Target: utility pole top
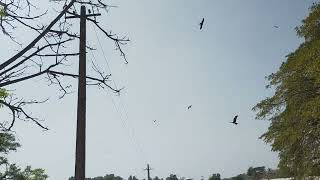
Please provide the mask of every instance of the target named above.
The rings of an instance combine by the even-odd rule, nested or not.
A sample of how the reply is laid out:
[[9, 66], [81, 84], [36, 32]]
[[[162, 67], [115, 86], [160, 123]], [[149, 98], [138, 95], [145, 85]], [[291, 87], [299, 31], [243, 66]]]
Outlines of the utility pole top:
[[[68, 19], [77, 18], [81, 18], [81, 15], [79, 15], [74, 12], [68, 12], [66, 13], [73, 15], [71, 16], [67, 16], [64, 18]], [[101, 16], [101, 13], [91, 14], [86, 14], [86, 13], [82, 16], [86, 17], [84, 18], [96, 16]], [[80, 7], [82, 8], [86, 9], [85, 8], [84, 4], [83, 6]], [[84, 11], [85, 13], [85, 10]]]

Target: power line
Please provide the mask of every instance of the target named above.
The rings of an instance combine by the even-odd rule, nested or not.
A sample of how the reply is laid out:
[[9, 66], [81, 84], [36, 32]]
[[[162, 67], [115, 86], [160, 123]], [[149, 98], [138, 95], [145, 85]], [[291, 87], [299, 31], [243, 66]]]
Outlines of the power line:
[[[97, 39], [101, 50], [105, 61], [107, 65], [108, 71], [109, 69], [110, 74], [112, 74], [112, 73], [109, 63], [107, 59], [104, 51], [102, 47], [102, 45], [97, 32], [95, 28], [95, 26], [93, 26], [93, 27], [95, 34], [95, 35]], [[128, 113], [120, 96], [119, 94], [119, 99], [120, 105], [121, 105], [123, 110], [126, 117], [127, 123], [128, 121], [128, 125], [130, 128], [129, 121]], [[116, 89], [118, 89], [117, 85], [114, 79], [115, 78], [111, 78], [112, 81]], [[135, 137], [135, 133], [133, 128], [132, 130], [131, 130], [134, 137]], [[141, 152], [143, 152], [141, 146], [139, 145], [137, 146], [140, 148]], [[140, 144], [139, 142], [138, 144]]]
[[[97, 40], [103, 55], [105, 61], [107, 65], [108, 71], [109, 69], [110, 74], [112, 74], [112, 72], [108, 61], [106, 57], [105, 53], [103, 49], [99, 38], [97, 32], [95, 28], [95, 26], [93, 26], [93, 27], [95, 34]], [[116, 89], [118, 89], [116, 84], [114, 80], [113, 79], [112, 77], [112, 81]]]
[[[122, 111], [120, 111], [116, 104], [116, 103], [113, 97], [109, 94], [107, 95], [110, 95], [111, 100], [113, 105], [115, 109], [118, 114], [124, 128], [126, 128], [126, 124], [127, 124], [123, 118], [123, 114]], [[91, 53], [93, 58], [96, 63], [97, 61], [93, 53]], [[132, 142], [133, 144], [137, 144], [135, 140], [133, 139], [129, 139], [133, 141]], [[130, 128], [128, 124], [128, 129], [130, 129]], [[129, 133], [129, 137], [132, 138], [130, 135]], [[142, 150], [139, 151], [142, 153]], [[138, 145], [135, 146], [139, 147]], [[108, 91], [107, 93], [109, 93]]]
[[[143, 158], [147, 157], [142, 155], [146, 155], [145, 154], [141, 145], [137, 139], [135, 133], [134, 129], [130, 126], [128, 113], [120, 96], [119, 94], [119, 108], [117, 107], [113, 97], [111, 97], [112, 101], [113, 104], [122, 122], [123, 127], [125, 128], [126, 124], [129, 131], [129, 136], [132, 144], [135, 145], [136, 151], [140, 151], [139, 152], [142, 156], [141, 158], [145, 157]], [[104, 50], [103, 50], [101, 42], [95, 29], [95, 27], [94, 26], [94, 31], [98, 42], [101, 50], [108, 69], [111, 75], [112, 73], [112, 72], [108, 61], [105, 54]], [[115, 81], [114, 78], [111, 78], [112, 81], [115, 88], [118, 89]], [[96, 62], [97, 61], [93, 53], [91, 53]], [[122, 111], [119, 110], [119, 109], [121, 105]], [[144, 161], [143, 159], [142, 161]]]
[[[126, 123], [124, 119], [123, 120], [123, 115], [117, 106], [115, 101], [113, 97], [109, 91], [106, 90], [108, 89], [104, 89], [106, 92], [110, 97], [110, 98], [115, 110], [116, 110], [118, 116], [121, 121], [121, 125], [122, 127], [126, 132], [129, 137], [129, 140], [130, 142], [133, 146], [133, 148], [138, 157], [137, 157], [140, 162], [140, 165], [141, 167], [145, 165], [146, 161], [144, 159], [143, 152], [140, 148], [136, 140], [131, 136], [130, 131], [130, 127], [126, 125]], [[97, 61], [94, 56], [93, 53], [91, 53], [94, 60]], [[135, 167], [136, 170], [134, 171], [138, 172], [140, 171], [137, 171], [137, 167]]]

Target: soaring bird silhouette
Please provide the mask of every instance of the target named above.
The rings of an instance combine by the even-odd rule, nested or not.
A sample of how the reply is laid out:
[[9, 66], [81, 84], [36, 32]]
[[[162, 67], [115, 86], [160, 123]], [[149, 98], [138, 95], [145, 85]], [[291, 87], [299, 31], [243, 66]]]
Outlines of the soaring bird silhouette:
[[204, 18], [201, 19], [203, 20], [199, 23], [200, 27], [200, 31], [202, 29], [204, 22]]
[[153, 120], [154, 125], [158, 126], [159, 124], [157, 120]]
[[237, 121], [238, 115], [237, 115], [233, 118], [233, 122], [229, 122], [235, 124], [235, 125], [239, 124], [235, 121]]
[[279, 28], [279, 26], [275, 26], [277, 25], [273, 26], [275, 28]]
[[187, 108], [188, 110], [191, 109], [192, 105], [189, 105]]

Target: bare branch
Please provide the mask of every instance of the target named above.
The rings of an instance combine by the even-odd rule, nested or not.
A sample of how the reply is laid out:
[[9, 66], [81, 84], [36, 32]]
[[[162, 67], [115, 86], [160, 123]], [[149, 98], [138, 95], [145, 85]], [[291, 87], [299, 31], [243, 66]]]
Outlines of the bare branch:
[[9, 98], [9, 101], [7, 101], [7, 97], [5, 100], [0, 100], [0, 104], [4, 105], [5, 107], [9, 108], [12, 113], [12, 119], [10, 125], [6, 128], [3, 124], [2, 128], [5, 128], [2, 130], [9, 131], [10, 131], [14, 125], [16, 121], [16, 119], [18, 119], [26, 121], [30, 120], [40, 127], [45, 130], [50, 130], [39, 122], [42, 121], [37, 118], [32, 117], [31, 114], [26, 112], [23, 108], [23, 106], [33, 104], [45, 103], [48, 99], [47, 99], [43, 101], [24, 101], [23, 99], [17, 100], [18, 99], [13, 99], [12, 96]]
[[122, 45], [126, 45], [130, 40], [126, 37], [119, 38], [116, 34], [112, 34], [111, 32], [109, 33], [100, 26], [97, 21], [89, 18], [86, 19], [94, 23], [107, 37], [114, 41], [114, 42], [116, 46], [116, 50], [119, 50], [120, 54], [124, 59], [127, 65], [128, 62], [126, 58], [125, 54], [122, 49], [121, 46]]
[[[80, 53], [68, 50], [71, 42], [75, 42], [80, 38], [78, 33], [73, 31], [73, 21], [62, 17], [70, 14], [77, 17], [77, 8], [81, 5], [89, 6], [89, 13], [93, 13], [91, 17], [96, 14], [100, 14], [100, 10], [104, 10], [108, 11], [108, 8], [117, 7], [106, 4], [101, 0], [50, 0], [50, 1], [61, 5], [62, 9], [56, 9], [57, 15], [51, 23], [41, 22], [47, 15], [48, 11], [42, 11], [39, 13], [38, 8], [31, 3], [30, 0], [9, 0], [8, 4], [1, 2], [0, 3], [4, 8], [4, 15], [0, 17], [0, 28], [5, 35], [18, 43], [14, 35], [14, 30], [21, 27], [27, 30], [38, 33], [37, 37], [19, 52], [6, 61], [0, 61], [0, 87], [4, 87], [39, 77], [44, 77], [50, 85], [54, 85], [62, 93], [59, 97], [60, 99], [72, 92], [71, 85], [64, 81], [66, 77], [78, 78], [78, 74], [67, 73], [63, 67], [74, 64], [69, 62]], [[37, 118], [33, 118], [30, 114], [24, 111], [23, 106], [37, 103], [37, 101], [32, 101], [28, 102], [15, 100], [16, 101], [0, 101], [0, 103], [8, 108], [11, 112], [13, 116], [10, 124], [2, 124], [0, 121], [0, 128], [5, 127], [10, 130], [14, 125], [15, 121], [20, 118], [34, 121], [39, 126], [45, 129], [39, 122]], [[86, 84], [96, 86], [100, 88], [108, 88], [113, 92], [119, 94], [121, 90], [109, 85], [111, 74], [106, 74], [101, 70], [99, 65], [93, 63], [91, 71], [95, 74], [86, 75]], [[93, 23], [107, 38], [115, 43], [116, 50], [118, 50], [127, 64], [128, 62], [122, 47], [130, 40], [126, 37], [119, 37], [118, 35], [106, 30], [99, 25], [95, 17], [91, 20], [88, 15], [87, 20]], [[94, 50], [96, 49], [86, 44], [86, 51]]]
[[17, 59], [20, 57], [34, 46], [36, 45], [36, 43], [42, 39], [58, 21], [68, 10], [73, 4], [76, 0], [71, 0], [70, 2], [52, 22], [45, 28], [41, 34], [37, 37], [28, 45], [22, 50], [18, 53], [8, 60], [1, 64], [0, 65], [0, 70], [1, 70], [6, 67], [12, 63]]

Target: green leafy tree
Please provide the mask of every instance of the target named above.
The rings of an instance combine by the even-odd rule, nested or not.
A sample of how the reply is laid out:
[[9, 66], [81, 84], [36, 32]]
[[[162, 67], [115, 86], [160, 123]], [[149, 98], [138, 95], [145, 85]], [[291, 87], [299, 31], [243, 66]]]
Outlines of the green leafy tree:
[[0, 89], [0, 99], [2, 99], [6, 97], [7, 95], [8, 97], [8, 94], [6, 90], [1, 88]]
[[138, 180], [135, 176], [131, 176], [127, 179], [130, 180]]
[[27, 166], [20, 174], [21, 174], [20, 176], [24, 178], [26, 180], [46, 180], [48, 177], [48, 175], [46, 175], [44, 170], [42, 169], [31, 169], [31, 166]]
[[240, 174], [236, 176], [231, 178], [231, 180], [248, 180], [249, 179], [247, 175], [245, 174]]
[[[15, 136], [12, 134], [5, 132], [1, 132], [0, 135], [0, 167], [4, 167], [4, 172], [0, 172], [0, 179], [4, 179], [25, 180], [46, 180], [48, 177], [43, 169], [31, 169], [31, 166], [27, 166], [23, 171], [15, 164], [10, 164], [7, 158], [8, 153], [12, 151], [16, 151], [19, 146], [20, 148], [20, 144], [15, 140]], [[0, 88], [0, 101], [7, 96], [8, 96], [8, 94], [5, 90]]]
[[0, 7], [0, 18], [5, 16], [6, 12], [5, 14], [5, 9], [2, 7]]
[[[102, 177], [103, 176], [100, 176], [92, 178], [85, 178], [85, 180], [123, 180], [123, 178], [119, 176], [115, 176], [114, 174], [106, 174], [106, 175]], [[137, 179], [134, 175], [133, 177], [131, 176], [127, 179], [130, 180], [137, 180]], [[75, 180], [75, 178], [73, 177], [71, 177], [67, 180]], [[133, 179], [130, 179], [131, 178]]]
[[168, 180], [179, 180], [177, 176], [178, 175], [170, 174], [170, 176], [165, 179]]
[[273, 88], [275, 91], [274, 95], [263, 100], [256, 105], [253, 110], [257, 111], [256, 119], [269, 119], [271, 123], [267, 131], [261, 137], [266, 143], [270, 143], [273, 151], [278, 152], [280, 160], [279, 167], [281, 171], [301, 179], [304, 177], [314, 175], [320, 175], [320, 52], [320, 29], [319, 25], [320, 17], [320, 4], [313, 4], [307, 17], [302, 22], [302, 26], [295, 28], [299, 37], [304, 38], [304, 41], [295, 51], [288, 55], [286, 61], [282, 63], [278, 71], [268, 76], [269, 83], [267, 88]]
[[249, 167], [249, 169], [247, 171], [247, 177], [248, 175], [250, 179], [255, 180], [262, 179], [262, 176], [263, 178], [266, 174], [266, 171], [265, 166], [260, 166], [262, 167], [258, 167], [252, 168], [254, 167]]
[[15, 138], [13, 134], [3, 132], [1, 133], [0, 134], [0, 165], [1, 169], [4, 169], [4, 173], [0, 171], [0, 179], [4, 179], [25, 180], [46, 180], [48, 177], [43, 169], [31, 169], [31, 166], [28, 166], [23, 170], [20, 168], [15, 164], [10, 164], [6, 156], [9, 152], [14, 151], [19, 147], [20, 147], [20, 144], [15, 141]]
[[210, 176], [208, 180], [221, 180], [221, 176], [218, 172], [217, 174], [212, 174], [212, 176]]
[[122, 180], [124, 179], [118, 176], [116, 176], [113, 174], [108, 174], [110, 175], [105, 175], [103, 180]]
[[8, 94], [6, 90], [2, 88], [0, 88], [0, 108], [4, 106], [3, 105], [2, 102], [4, 98], [8, 96]]
[[161, 179], [157, 176], [156, 176], [152, 179], [155, 180], [164, 180], [162, 179]]

